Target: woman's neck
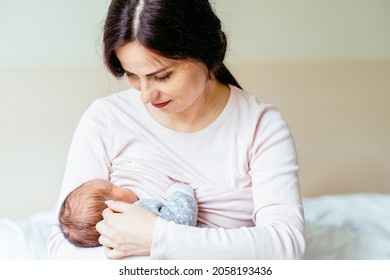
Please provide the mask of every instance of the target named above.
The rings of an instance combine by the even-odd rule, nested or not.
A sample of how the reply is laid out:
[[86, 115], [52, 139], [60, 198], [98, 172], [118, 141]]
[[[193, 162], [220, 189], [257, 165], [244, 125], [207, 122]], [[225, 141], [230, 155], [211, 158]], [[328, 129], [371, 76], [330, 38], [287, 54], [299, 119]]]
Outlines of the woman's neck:
[[215, 80], [211, 81], [206, 91], [191, 109], [184, 112], [180, 112], [175, 114], [162, 114], [160, 113], [152, 114], [161, 124], [170, 129], [180, 132], [189, 133], [193, 133], [201, 130], [208, 126], [217, 119], [224, 109], [228, 101], [230, 94], [230, 87]]

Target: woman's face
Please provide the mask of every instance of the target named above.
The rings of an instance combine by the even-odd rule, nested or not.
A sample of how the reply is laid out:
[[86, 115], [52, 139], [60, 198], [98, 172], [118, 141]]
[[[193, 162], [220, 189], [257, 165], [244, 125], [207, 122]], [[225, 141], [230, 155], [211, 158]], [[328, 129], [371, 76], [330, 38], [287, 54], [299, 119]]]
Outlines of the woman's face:
[[141, 100], [149, 107], [165, 113], [179, 113], [190, 112], [198, 106], [204, 106], [204, 99], [209, 82], [207, 69], [203, 64], [189, 61], [179, 61], [165, 58], [149, 51], [136, 42], [131, 42], [117, 49], [116, 54], [126, 74], [131, 85], [140, 92]]

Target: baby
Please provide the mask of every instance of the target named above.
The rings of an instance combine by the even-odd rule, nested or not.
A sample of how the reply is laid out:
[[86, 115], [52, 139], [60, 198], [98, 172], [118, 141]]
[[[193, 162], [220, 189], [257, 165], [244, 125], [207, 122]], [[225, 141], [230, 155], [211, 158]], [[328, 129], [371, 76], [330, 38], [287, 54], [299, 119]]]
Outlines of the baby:
[[66, 238], [73, 244], [80, 247], [96, 247], [101, 245], [98, 241], [100, 234], [96, 231], [95, 227], [98, 222], [102, 220], [102, 212], [107, 206], [104, 201], [111, 200], [118, 200], [134, 204], [152, 211], [162, 218], [166, 220], [190, 226], [196, 226], [198, 208], [192, 188], [188, 184], [176, 183], [169, 187], [167, 191], [167, 201], [166, 205], [157, 200], [149, 199], [138, 200], [134, 192], [126, 188], [119, 187], [107, 181], [100, 179], [93, 179], [84, 183], [68, 194], [61, 207], [59, 215], [60, 226]]

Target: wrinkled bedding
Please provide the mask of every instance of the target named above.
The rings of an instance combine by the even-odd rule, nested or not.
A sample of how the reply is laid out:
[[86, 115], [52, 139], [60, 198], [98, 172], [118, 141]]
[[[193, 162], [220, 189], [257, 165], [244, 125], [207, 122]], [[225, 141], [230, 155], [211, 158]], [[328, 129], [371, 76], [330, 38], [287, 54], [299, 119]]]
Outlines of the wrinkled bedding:
[[325, 196], [316, 198], [304, 199], [304, 203], [306, 224], [306, 244], [305, 259], [321, 259], [330, 260], [334, 259], [338, 260], [342, 259], [357, 260], [369, 260], [390, 259], [390, 195], [376, 194], [351, 194], [349, 195], [341, 195]]
[[0, 260], [34, 260], [47, 259], [47, 245], [46, 243], [49, 236], [50, 230], [54, 215], [54, 211], [50, 210], [49, 211], [39, 212], [25, 219], [15, 220], [7, 218], [0, 218]]

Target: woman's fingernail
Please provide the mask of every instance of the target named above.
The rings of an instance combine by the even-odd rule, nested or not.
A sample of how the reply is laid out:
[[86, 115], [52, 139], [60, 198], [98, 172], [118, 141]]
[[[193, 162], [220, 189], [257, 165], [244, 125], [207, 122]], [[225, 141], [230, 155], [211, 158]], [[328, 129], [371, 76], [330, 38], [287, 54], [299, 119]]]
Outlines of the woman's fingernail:
[[107, 205], [109, 205], [114, 201], [110, 200], [106, 200], [105, 203]]

